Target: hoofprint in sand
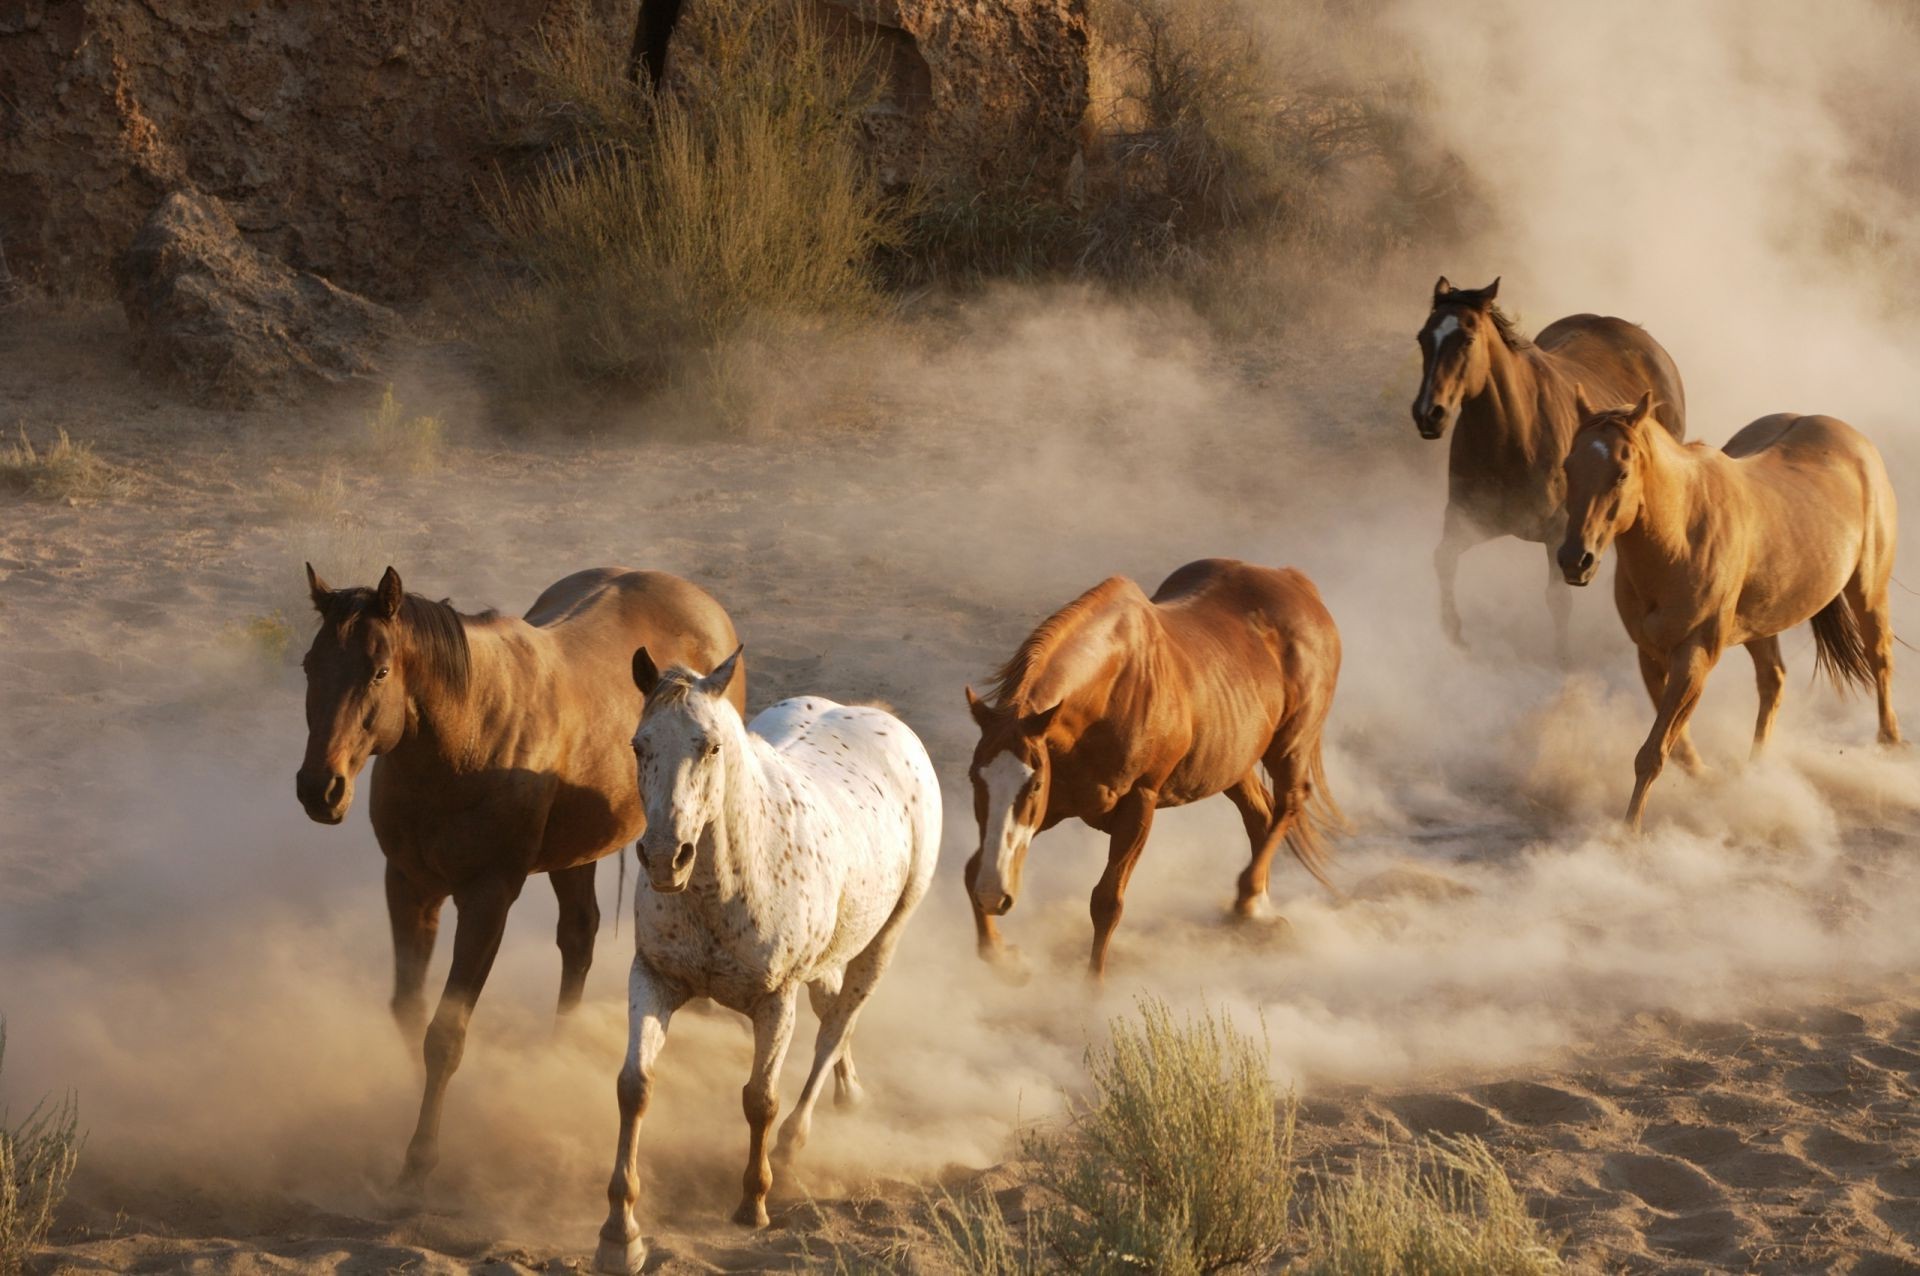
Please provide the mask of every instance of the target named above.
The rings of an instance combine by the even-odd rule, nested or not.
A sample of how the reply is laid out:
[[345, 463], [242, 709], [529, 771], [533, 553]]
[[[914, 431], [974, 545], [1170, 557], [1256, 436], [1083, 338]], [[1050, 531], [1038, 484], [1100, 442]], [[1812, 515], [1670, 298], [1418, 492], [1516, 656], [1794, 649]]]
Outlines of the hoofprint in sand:
[[[1803, 684], [1809, 653], [1789, 642], [1790, 693], [1770, 762], [1742, 769], [1748, 689], [1710, 690], [1695, 729], [1714, 772], [1656, 795], [1646, 844], [1618, 838], [1619, 775], [1645, 724], [1644, 696], [1604, 599], [1579, 600], [1572, 678], [1547, 664], [1534, 553], [1489, 550], [1462, 572], [1462, 605], [1487, 649], [1451, 658], [1432, 622], [1425, 545], [1440, 513], [1425, 455], [1381, 443], [1377, 387], [1349, 377], [1400, 335], [1301, 356], [1263, 381], [1096, 310], [1073, 321], [1013, 314], [961, 361], [934, 353], [809, 384], [776, 437], [704, 440], [619, 421], [617, 437], [497, 439], [456, 365], [422, 363], [395, 394], [455, 427], [432, 468], [415, 472], [368, 449], [357, 403], [290, 416], [201, 414], [166, 404], [123, 372], [115, 317], [52, 313], [0, 335], [0, 394], [32, 432], [64, 426], [126, 472], [124, 486], [70, 503], [0, 494], [0, 810], [0, 967], [7, 972], [8, 1102], [76, 1086], [90, 1133], [82, 1179], [42, 1267], [258, 1270], [539, 1268], [581, 1262], [601, 1212], [631, 934], [604, 929], [580, 1021], [553, 1037], [551, 915], [531, 890], [509, 933], [456, 1100], [469, 1120], [424, 1213], [391, 1220], [386, 1195], [418, 1077], [387, 1016], [378, 857], [364, 823], [312, 829], [291, 792], [302, 732], [295, 653], [305, 644], [303, 558], [339, 582], [371, 583], [389, 560], [417, 587], [473, 608], [531, 597], [559, 565], [590, 559], [670, 569], [706, 584], [730, 610], [754, 653], [754, 707], [800, 691], [887, 702], [925, 740], [946, 788], [945, 863], [863, 1022], [865, 1109], [825, 1112], [766, 1233], [731, 1228], [744, 1136], [733, 1114], [751, 1040], [735, 1016], [690, 1010], [674, 1027], [641, 1163], [644, 1230], [664, 1271], [739, 1270], [923, 1238], [922, 1190], [978, 1181], [1028, 1205], [1010, 1135], [1081, 1081], [1080, 1052], [1139, 990], [1264, 1024], [1278, 1074], [1301, 1088], [1305, 1174], [1424, 1129], [1478, 1131], [1577, 1256], [1620, 1267], [1898, 1270], [1920, 1228], [1910, 1096], [1920, 1065], [1914, 848], [1920, 793], [1911, 764], [1873, 751], [1852, 707]], [[1330, 776], [1361, 831], [1340, 852], [1341, 906], [1298, 873], [1275, 875], [1288, 932], [1223, 925], [1245, 841], [1224, 802], [1166, 820], [1131, 890], [1127, 948], [1098, 997], [1078, 977], [1099, 842], [1058, 829], [1036, 842], [1017, 928], [1037, 978], [1009, 988], [976, 963], [958, 870], [975, 837], [962, 780], [972, 733], [960, 689], [1084, 581], [1115, 571], [1149, 580], [1202, 552], [1301, 566], [1321, 582], [1350, 647], [1328, 739]], [[992, 463], [1000, 439], [1033, 462], [1012, 476]], [[1037, 438], [1025, 424], [1043, 408], [1068, 424]]]

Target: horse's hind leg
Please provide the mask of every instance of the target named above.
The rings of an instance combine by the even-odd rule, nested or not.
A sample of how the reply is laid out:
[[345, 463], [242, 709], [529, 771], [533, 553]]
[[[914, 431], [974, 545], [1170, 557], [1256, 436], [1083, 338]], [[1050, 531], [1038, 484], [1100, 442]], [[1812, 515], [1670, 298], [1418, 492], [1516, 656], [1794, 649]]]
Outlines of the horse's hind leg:
[[1884, 581], [1874, 589], [1867, 588], [1858, 571], [1844, 590], [1844, 595], [1857, 620], [1866, 656], [1875, 678], [1879, 720], [1879, 742], [1883, 744], [1900, 744], [1902, 739], [1891, 698], [1892, 661], [1894, 638], [1888, 603], [1888, 590]]
[[1751, 755], [1754, 760], [1760, 757], [1768, 741], [1777, 716], [1785, 679], [1785, 667], [1776, 635], [1748, 642], [1745, 646], [1754, 662], [1759, 704]]
[[[1637, 652], [1640, 671], [1651, 701], [1657, 712], [1661, 706], [1667, 673], [1659, 660], [1642, 649]], [[1691, 739], [1689, 725], [1684, 721], [1671, 750], [1688, 775], [1699, 775], [1704, 769], [1704, 765]]]
[[1276, 815], [1274, 799], [1256, 771], [1250, 773], [1225, 793], [1240, 812], [1251, 849], [1251, 861], [1239, 876], [1234, 911], [1238, 917], [1249, 919], [1261, 917], [1268, 912], [1267, 894], [1270, 863], [1286, 832], [1287, 818]]
[[438, 1160], [438, 1136], [446, 1088], [462, 1057], [471, 1012], [496, 957], [509, 910], [525, 881], [518, 874], [467, 883], [453, 894], [458, 912], [452, 961], [447, 983], [425, 1036], [426, 1079], [416, 1129], [408, 1149], [399, 1187], [403, 1193], [417, 1193]]
[[551, 872], [549, 878], [560, 908], [555, 940], [561, 953], [562, 973], [557, 1012], [564, 1015], [576, 1008], [581, 1000], [592, 957], [600, 916], [595, 890], [595, 862], [590, 862], [575, 867]]
[[837, 988], [810, 986], [820, 1021], [813, 1063], [794, 1110], [781, 1127], [775, 1157], [785, 1165], [805, 1146], [810, 1133], [812, 1115], [830, 1065], [835, 1070], [838, 1105], [847, 1106], [858, 1096], [858, 1083], [853, 1074], [851, 1053], [853, 1029], [859, 1013], [891, 959], [909, 910], [901, 907], [864, 950], [848, 963]]
[[393, 942], [395, 965], [394, 992], [389, 1005], [409, 1048], [417, 1048], [426, 1029], [427, 1015], [424, 993], [425, 980], [438, 932], [439, 916], [446, 896], [422, 890], [389, 861], [386, 869], [385, 888]]

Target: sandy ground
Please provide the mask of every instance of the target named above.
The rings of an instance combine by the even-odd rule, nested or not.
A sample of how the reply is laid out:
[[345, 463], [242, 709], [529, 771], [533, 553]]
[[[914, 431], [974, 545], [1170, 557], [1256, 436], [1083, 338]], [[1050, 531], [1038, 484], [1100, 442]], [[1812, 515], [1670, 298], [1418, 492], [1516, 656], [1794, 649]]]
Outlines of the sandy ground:
[[[40, 1271], [564, 1271], [589, 1252], [611, 1143], [626, 938], [606, 932], [580, 1021], [551, 1031], [553, 904], [539, 888], [523, 897], [452, 1092], [445, 1163], [426, 1212], [395, 1219], [384, 1206], [418, 1084], [384, 1011], [387, 962], [377, 854], [362, 813], [330, 831], [303, 819], [289, 784], [303, 739], [297, 659], [310, 633], [298, 564], [308, 558], [336, 584], [369, 582], [392, 561], [413, 588], [469, 607], [522, 608], [552, 578], [605, 561], [672, 569], [705, 583], [730, 609], [749, 646], [754, 707], [796, 691], [889, 702], [928, 740], [949, 801], [941, 879], [861, 1028], [868, 1108], [827, 1113], [766, 1234], [726, 1225], [744, 1141], [736, 1099], [749, 1044], [730, 1015], [677, 1020], [645, 1138], [643, 1211], [660, 1271], [761, 1271], [916, 1244], [923, 1189], [979, 1183], [1031, 1204], [1005, 1160], [1019, 1124], [1052, 1115], [1103, 1022], [1145, 991], [1263, 1025], [1282, 1077], [1300, 1089], [1304, 1175], [1421, 1131], [1484, 1137], [1579, 1264], [1601, 1270], [1920, 1271], [1920, 998], [1912, 917], [1920, 792], [1911, 759], [1871, 751], [1871, 710], [1808, 687], [1805, 635], [1788, 643], [1792, 688], [1775, 758], [1742, 767], [1752, 684], [1737, 660], [1717, 675], [1697, 732], [1714, 773], [1662, 781], [1648, 843], [1627, 843], [1614, 826], [1647, 712], [1603, 594], [1579, 599], [1576, 669], [1547, 667], [1539, 550], [1490, 546], [1464, 574], [1472, 655], [1440, 643], [1427, 573], [1441, 462], [1406, 426], [1407, 334], [1360, 330], [1256, 363], [1220, 359], [1180, 323], [1072, 297], [987, 304], [920, 328], [767, 364], [778, 393], [745, 436], [711, 442], [643, 416], [556, 438], [496, 437], [458, 353], [424, 347], [395, 383], [404, 404], [446, 417], [451, 439], [420, 472], [367, 450], [358, 401], [281, 414], [210, 415], [182, 408], [126, 373], [118, 316], [89, 310], [14, 313], [0, 336], [0, 418], [43, 438], [62, 425], [126, 474], [124, 489], [70, 504], [0, 494], [0, 1007], [13, 1031], [2, 1101], [74, 1087], [90, 1128], [83, 1172]], [[1321, 581], [1348, 643], [1330, 768], [1357, 829], [1342, 850], [1340, 903], [1293, 870], [1275, 875], [1282, 923], [1249, 932], [1221, 921], [1244, 847], [1224, 802], [1162, 821], [1134, 887], [1104, 992], [1079, 978], [1099, 842], [1068, 828], [1042, 839], [1008, 929], [1037, 971], [1024, 988], [1000, 984], [975, 962], [958, 870], [971, 845], [961, 684], [987, 672], [1041, 615], [1113, 570], [1147, 582], [1207, 552], [1300, 564]]]

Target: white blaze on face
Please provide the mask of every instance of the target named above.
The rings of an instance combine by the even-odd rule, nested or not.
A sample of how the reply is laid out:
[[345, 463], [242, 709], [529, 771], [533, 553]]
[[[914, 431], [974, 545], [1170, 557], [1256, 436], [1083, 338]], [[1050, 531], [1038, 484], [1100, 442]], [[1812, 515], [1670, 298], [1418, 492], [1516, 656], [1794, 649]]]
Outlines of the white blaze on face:
[[1437, 356], [1448, 337], [1459, 330], [1461, 325], [1457, 316], [1449, 314], [1441, 319], [1430, 334], [1434, 353]]
[[976, 895], [991, 900], [1010, 893], [1016, 859], [1034, 835], [1034, 828], [1014, 820], [1014, 808], [1017, 797], [1036, 772], [1010, 752], [1002, 752], [982, 770], [982, 779], [987, 789], [986, 818], [983, 831], [981, 870], [976, 880]]

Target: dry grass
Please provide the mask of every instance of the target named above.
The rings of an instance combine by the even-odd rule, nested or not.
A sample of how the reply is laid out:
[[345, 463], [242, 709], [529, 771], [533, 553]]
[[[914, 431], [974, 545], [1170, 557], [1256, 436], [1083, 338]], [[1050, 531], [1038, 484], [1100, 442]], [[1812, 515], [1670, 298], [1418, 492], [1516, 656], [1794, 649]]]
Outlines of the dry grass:
[[123, 493], [132, 487], [131, 475], [98, 457], [90, 444], [73, 441], [63, 427], [58, 430], [52, 443], [43, 449], [35, 446], [23, 424], [18, 429], [17, 441], [0, 450], [0, 486], [38, 498], [70, 501], [89, 500]]
[[721, 0], [690, 8], [675, 39], [693, 50], [684, 93], [658, 93], [620, 81], [617, 62], [583, 49], [575, 37], [551, 35], [535, 57], [535, 79], [562, 102], [544, 109], [567, 125], [543, 172], [519, 188], [502, 190], [490, 207], [492, 220], [524, 274], [500, 303], [492, 344], [495, 365], [523, 401], [563, 390], [595, 386], [656, 388], [705, 373], [702, 356], [743, 333], [811, 325], [878, 305], [874, 253], [896, 237], [891, 207], [858, 150], [858, 118], [870, 97], [863, 56], [832, 41], [804, 0]]
[[[44, 1241], [52, 1225], [54, 1212], [65, 1195], [67, 1184], [77, 1164], [81, 1142], [76, 1101], [69, 1095], [52, 1104], [41, 1101], [15, 1126], [0, 1113], [0, 1274], [23, 1272], [30, 1252]], [[0, 1021], [0, 1067], [4, 1066], [6, 1033], [4, 1021]]]
[[1321, 1184], [1309, 1222], [1310, 1248], [1305, 1258], [1288, 1270], [1300, 1276], [1390, 1276], [1397, 1273], [1419, 1273], [1423, 1276], [1538, 1276], [1565, 1271], [1561, 1259], [1486, 1146], [1473, 1138], [1436, 1139], [1406, 1151], [1387, 1150], [1346, 1177]]
[[1039, 1167], [1039, 1181], [1060, 1204], [1048, 1216], [1043, 1233], [1054, 1260], [1069, 1269], [1086, 1272], [1199, 1273], [1258, 1264], [1275, 1254], [1286, 1240], [1292, 1185], [1293, 1102], [1275, 1095], [1264, 1045], [1211, 1013], [1179, 1023], [1164, 1002], [1145, 1000], [1137, 1022], [1115, 1020], [1109, 1044], [1088, 1053], [1092, 1095], [1062, 1132], [1032, 1136], [1027, 1153]]

